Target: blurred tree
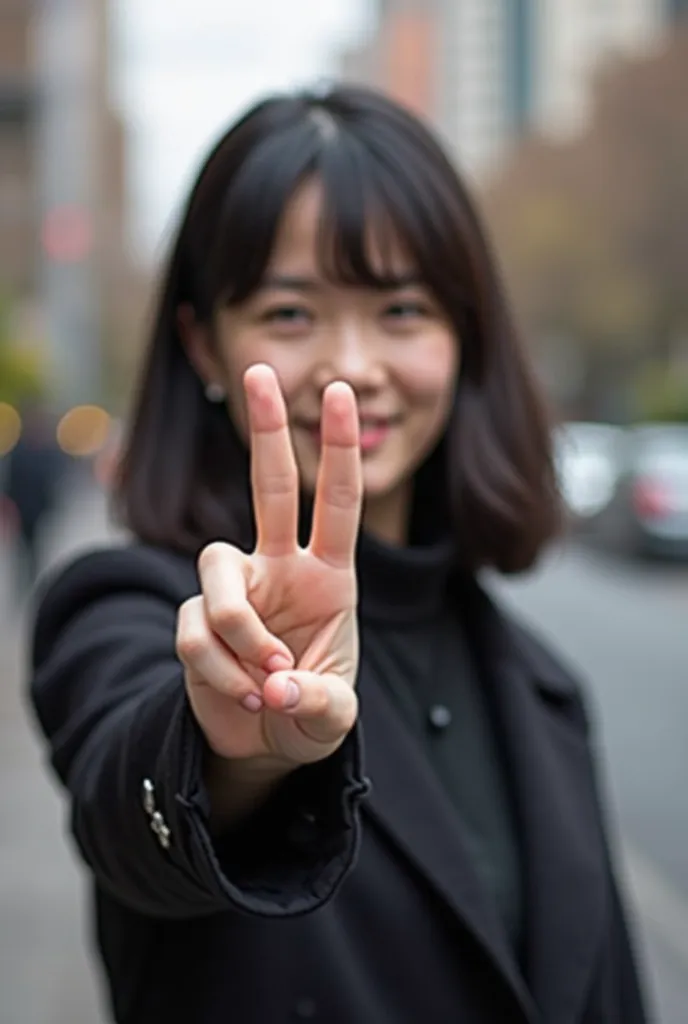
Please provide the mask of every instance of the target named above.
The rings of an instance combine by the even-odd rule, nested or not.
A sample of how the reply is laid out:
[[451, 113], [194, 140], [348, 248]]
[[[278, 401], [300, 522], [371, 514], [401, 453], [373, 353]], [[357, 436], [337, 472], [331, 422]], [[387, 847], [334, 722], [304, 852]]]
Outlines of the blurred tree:
[[669, 369], [664, 361], [648, 362], [638, 374], [635, 381], [635, 396], [638, 413], [641, 419], [668, 422], [681, 422], [688, 423], [688, 368]]
[[35, 352], [16, 345], [13, 329], [14, 320], [12, 303], [6, 296], [0, 296], [0, 401], [12, 404], [19, 404], [28, 399], [41, 397], [43, 392], [43, 377], [41, 364]]
[[595, 197], [597, 211], [604, 209], [619, 247], [631, 271], [643, 282], [649, 302], [646, 345], [651, 353], [671, 359], [688, 334], [688, 118], [685, 111], [688, 92], [688, 24], [672, 34], [663, 50], [600, 75], [596, 91], [596, 114], [589, 134], [581, 146], [588, 194]]
[[685, 98], [688, 94], [688, 28], [675, 32], [664, 49], [642, 59], [609, 65], [597, 79], [593, 118], [584, 136], [563, 146], [537, 139], [526, 140], [486, 191], [485, 207], [516, 305], [528, 331], [545, 352], [552, 339], [564, 338], [577, 346], [585, 367], [581, 385], [594, 395], [594, 382], [608, 390], [635, 373], [645, 359], [667, 361], [681, 358], [680, 347], [688, 336], [688, 119], [685, 113]]

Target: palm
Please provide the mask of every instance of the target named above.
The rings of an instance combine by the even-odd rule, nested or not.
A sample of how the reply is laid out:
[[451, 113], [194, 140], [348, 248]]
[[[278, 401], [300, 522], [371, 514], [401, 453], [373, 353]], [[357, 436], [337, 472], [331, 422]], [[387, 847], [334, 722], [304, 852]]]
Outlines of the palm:
[[[250, 600], [272, 634], [282, 640], [293, 653], [297, 670], [336, 674], [354, 686], [357, 665], [357, 631], [355, 615], [355, 578], [352, 572], [331, 567], [320, 561], [307, 550], [296, 555], [274, 560], [263, 567]], [[250, 719], [269, 751], [300, 761], [315, 759], [324, 755], [319, 744], [309, 751], [308, 736], [299, 720], [266, 709], [258, 720]]]
[[[316, 673], [326, 679], [336, 677], [353, 688], [357, 672], [358, 650], [354, 554], [361, 504], [360, 455], [355, 401], [351, 392], [324, 404], [322, 416], [323, 448], [315, 503], [311, 541], [306, 549], [297, 546], [298, 478], [279, 387], [274, 377], [265, 379], [260, 392], [248, 394], [251, 423], [252, 483], [258, 540], [255, 552], [246, 559], [246, 598], [271, 635], [283, 643], [293, 655], [295, 670]], [[321, 759], [342, 740], [330, 743], [314, 735], [308, 723], [271, 708], [266, 687], [266, 706], [260, 714], [251, 714], [231, 699], [212, 689], [202, 688], [191, 696], [195, 713], [215, 749], [234, 759], [272, 755], [303, 763]], [[266, 678], [260, 670], [242, 661], [243, 668], [260, 684]]]
[[[255, 585], [249, 590], [249, 600], [271, 633], [283, 640], [294, 655], [297, 668], [318, 672], [335, 671], [341, 675], [350, 674], [355, 653], [345, 645], [333, 647], [333, 633], [353, 619], [356, 600], [356, 583], [353, 571], [345, 568], [333, 568], [306, 550], [282, 558], [268, 559], [257, 556]], [[334, 656], [339, 664], [333, 665]]]

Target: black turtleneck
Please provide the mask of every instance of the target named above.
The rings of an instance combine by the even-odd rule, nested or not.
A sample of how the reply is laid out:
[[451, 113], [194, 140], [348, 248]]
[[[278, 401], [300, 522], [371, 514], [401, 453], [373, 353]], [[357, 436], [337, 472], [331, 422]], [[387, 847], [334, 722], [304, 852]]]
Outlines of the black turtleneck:
[[365, 535], [360, 538], [357, 556], [361, 653], [375, 676], [390, 694], [408, 728], [421, 745], [452, 802], [461, 823], [467, 850], [479, 880], [495, 904], [515, 949], [519, 952], [523, 920], [523, 905], [520, 861], [512, 808], [492, 715], [464, 630], [463, 615], [449, 585], [453, 566], [453, 548], [449, 542], [402, 548], [391, 547]]

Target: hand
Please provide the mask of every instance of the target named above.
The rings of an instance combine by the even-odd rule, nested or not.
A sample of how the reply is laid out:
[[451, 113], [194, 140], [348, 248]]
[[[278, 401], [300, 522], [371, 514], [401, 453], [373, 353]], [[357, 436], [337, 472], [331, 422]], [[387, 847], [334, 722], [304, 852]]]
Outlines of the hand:
[[200, 553], [199, 570], [202, 594], [187, 601], [178, 611], [177, 652], [185, 668], [187, 690], [192, 709], [212, 749], [220, 758], [257, 764], [277, 775], [328, 757], [343, 741], [358, 716], [354, 687], [358, 664], [355, 553], [362, 499], [358, 414], [354, 395], [348, 384], [332, 383], [324, 393], [321, 414], [321, 453], [310, 543], [303, 549], [297, 543], [299, 478], [290, 438], [286, 409], [276, 376], [270, 367], [258, 364], [247, 371], [244, 380], [250, 424], [251, 478], [258, 544], [249, 556], [227, 543], [212, 542]]

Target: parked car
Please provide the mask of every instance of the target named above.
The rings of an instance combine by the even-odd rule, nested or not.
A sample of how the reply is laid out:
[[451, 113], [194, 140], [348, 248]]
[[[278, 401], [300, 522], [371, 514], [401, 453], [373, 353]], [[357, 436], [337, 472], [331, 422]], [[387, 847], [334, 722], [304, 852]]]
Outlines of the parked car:
[[628, 431], [622, 449], [620, 471], [612, 498], [600, 518], [598, 528], [600, 538], [613, 548], [630, 555], [676, 558], [688, 558], [688, 424], [653, 424], [638, 426]]
[[606, 423], [588, 422], [571, 422], [561, 425], [555, 432], [555, 458], [559, 484], [566, 508], [574, 525], [583, 526], [588, 524], [604, 510], [613, 495], [618, 473], [619, 453], [623, 437], [623, 429]]

